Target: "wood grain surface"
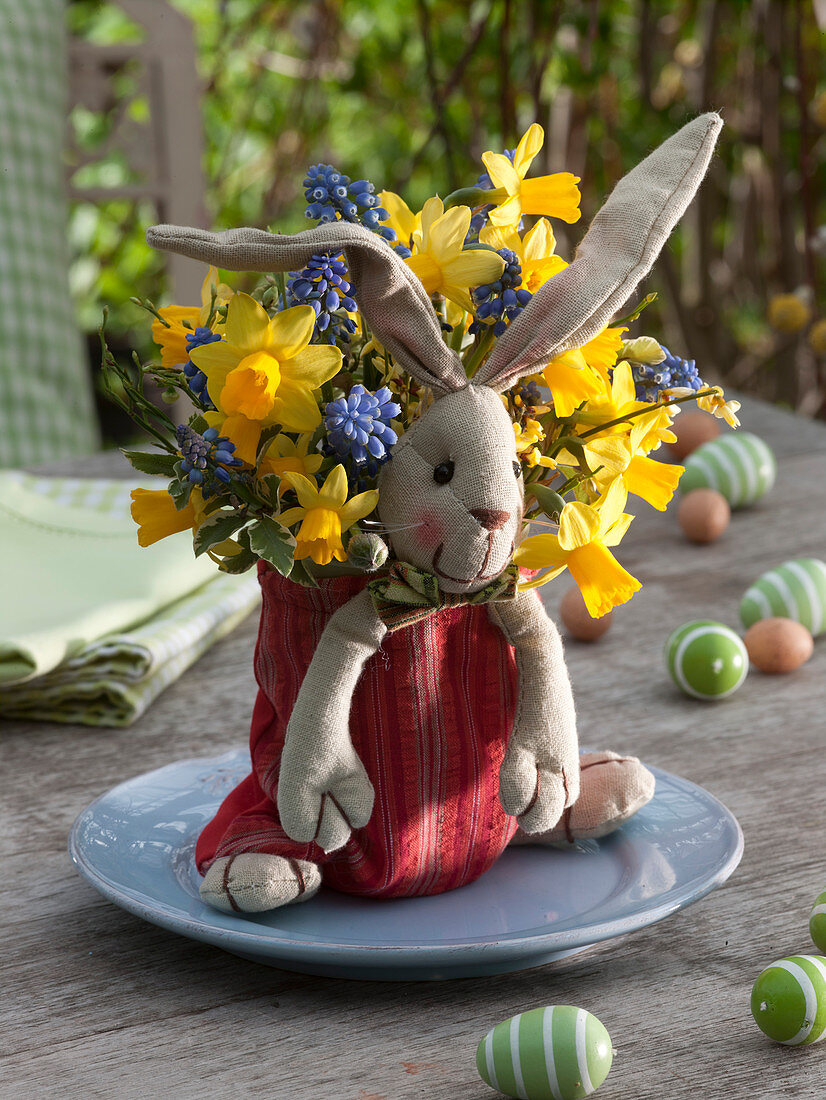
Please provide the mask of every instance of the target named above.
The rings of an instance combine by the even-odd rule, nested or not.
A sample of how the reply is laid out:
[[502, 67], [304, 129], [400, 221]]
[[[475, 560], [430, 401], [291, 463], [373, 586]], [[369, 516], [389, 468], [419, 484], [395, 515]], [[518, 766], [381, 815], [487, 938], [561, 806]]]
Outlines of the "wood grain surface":
[[[682, 539], [673, 510], [664, 516], [642, 505], [619, 554], [644, 585], [597, 646], [567, 643], [583, 742], [629, 752], [707, 787], [736, 813], [745, 833], [745, 856], [730, 882], [701, 901], [647, 930], [601, 945], [571, 960], [510, 975], [436, 983], [368, 983], [307, 977], [252, 964], [144, 923], [105, 901], [76, 874], [66, 854], [66, 836], [74, 818], [93, 798], [129, 777], [181, 758], [213, 754], [245, 742], [253, 701], [254, 615], [186, 672], [133, 728], [119, 731], [0, 721], [0, 849], [5, 867], [0, 903], [3, 950], [0, 973], [0, 1098], [235, 1098], [255, 1095], [278, 1100], [484, 1100], [495, 1095], [475, 1074], [475, 1044], [491, 1025], [519, 1011], [550, 1003], [576, 1003], [605, 1022], [618, 1053], [599, 1095], [607, 1100], [709, 1100], [787, 1097], [806, 1100], [826, 1095], [826, 1045], [792, 1050], [765, 1040], [749, 1016], [749, 993], [756, 974], [776, 957], [815, 950], [807, 935], [808, 909], [825, 885], [823, 756], [826, 743], [826, 639], [818, 641], [812, 661], [792, 675], [772, 678], [753, 672], [737, 695], [715, 705], [681, 697], [663, 671], [662, 646], [670, 630], [689, 618], [710, 616], [736, 626], [739, 597], [754, 576], [791, 556], [826, 554], [826, 428], [747, 401], [742, 423], [771, 442], [781, 460], [778, 487], [767, 502], [735, 515], [728, 533], [714, 545], [696, 548]], [[126, 473], [111, 454], [61, 471]], [[543, 589], [553, 613], [567, 581]]]

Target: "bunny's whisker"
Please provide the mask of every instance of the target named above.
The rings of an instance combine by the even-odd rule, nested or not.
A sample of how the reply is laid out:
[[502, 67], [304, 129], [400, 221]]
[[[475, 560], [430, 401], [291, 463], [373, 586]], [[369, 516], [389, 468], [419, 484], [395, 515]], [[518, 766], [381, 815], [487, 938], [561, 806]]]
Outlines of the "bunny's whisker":
[[424, 520], [413, 524], [395, 525], [390, 525], [384, 524], [379, 521], [366, 520], [362, 520], [361, 525], [377, 532], [382, 531], [391, 532], [415, 529], [425, 525]]

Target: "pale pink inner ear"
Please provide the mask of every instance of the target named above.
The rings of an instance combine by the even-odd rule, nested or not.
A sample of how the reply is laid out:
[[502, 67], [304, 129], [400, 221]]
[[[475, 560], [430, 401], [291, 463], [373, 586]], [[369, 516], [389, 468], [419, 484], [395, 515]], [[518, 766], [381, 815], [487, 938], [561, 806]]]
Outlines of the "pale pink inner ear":
[[338, 221], [293, 235], [279, 235], [252, 228], [213, 233], [194, 228], [160, 225], [147, 230], [147, 243], [158, 249], [178, 253], [231, 270], [266, 271], [301, 270], [315, 252], [344, 252], [357, 302], [371, 330], [391, 354], [399, 367], [439, 394], [466, 387], [467, 379], [459, 356], [444, 343], [438, 318], [420, 280], [385, 241], [359, 224]]
[[622, 179], [593, 221], [570, 266], [546, 282], [497, 342], [493, 352], [477, 373], [473, 381], [502, 393], [525, 375], [536, 372], [555, 355], [584, 344], [605, 328], [652, 266], [666, 240], [694, 196], [706, 172], [723, 122], [717, 113], [708, 113], [693, 120], [671, 137]]

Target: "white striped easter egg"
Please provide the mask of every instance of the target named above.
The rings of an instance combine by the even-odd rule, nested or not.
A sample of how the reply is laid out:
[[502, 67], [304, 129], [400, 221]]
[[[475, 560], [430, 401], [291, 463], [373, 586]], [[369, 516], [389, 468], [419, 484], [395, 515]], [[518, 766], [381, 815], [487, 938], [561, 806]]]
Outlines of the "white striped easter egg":
[[665, 661], [674, 682], [686, 695], [705, 700], [718, 700], [728, 697], [741, 686], [747, 676], [749, 665], [748, 653], [741, 638], [725, 624], [709, 620], [693, 620], [682, 625], [672, 632], [665, 644]]
[[810, 914], [809, 927], [811, 938], [820, 951], [826, 951], [826, 889], [816, 899]]
[[776, 478], [777, 466], [774, 454], [764, 441], [752, 433], [739, 432], [724, 435], [699, 447], [685, 460], [685, 470], [680, 479], [679, 488], [682, 494], [698, 488], [710, 488], [719, 491], [734, 509], [754, 503], [773, 487]]
[[814, 955], [795, 955], [774, 962], [759, 975], [753, 987], [751, 998], [751, 1011], [759, 1027], [768, 1037], [782, 1044], [792, 1046], [807, 1045], [820, 1041], [826, 1034], [826, 958]]
[[611, 1067], [613, 1052], [610, 1036], [604, 1026], [595, 1016], [583, 1009], [568, 1004], [533, 1009], [496, 1024], [479, 1043], [476, 1058], [478, 1071], [484, 1082], [507, 1096], [521, 1100], [578, 1100], [593, 1093], [605, 1079]]
[[768, 618], [782, 617], [791, 619], [804, 625], [814, 637], [826, 631], [826, 562], [813, 558], [802, 558], [789, 561], [765, 573], [748, 588], [742, 599], [739, 610], [742, 623], [748, 628], [756, 622]]

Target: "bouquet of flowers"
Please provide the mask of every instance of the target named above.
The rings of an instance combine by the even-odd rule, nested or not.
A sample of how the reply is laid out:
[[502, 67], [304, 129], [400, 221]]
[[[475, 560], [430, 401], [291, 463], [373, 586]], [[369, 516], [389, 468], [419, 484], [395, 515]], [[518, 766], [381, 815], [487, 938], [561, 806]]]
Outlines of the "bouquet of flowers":
[[[304, 270], [266, 276], [251, 294], [233, 292], [210, 267], [203, 284], [200, 306], [157, 307], [144, 300], [161, 360], [128, 369], [116, 363], [103, 338], [103, 375], [108, 392], [154, 440], [154, 452], [125, 451], [136, 470], [169, 478], [167, 489], [134, 491], [132, 511], [144, 547], [174, 532], [192, 529], [195, 555], [208, 554], [222, 571], [241, 574], [262, 559], [285, 577], [312, 586], [320, 572], [377, 571], [389, 558], [376, 513], [379, 469], [392, 458], [392, 447], [432, 400], [427, 388], [400, 371], [361, 315], [343, 255], [316, 254]], [[650, 295], [580, 348], [563, 352], [501, 396], [512, 419], [527, 501], [514, 562], [533, 573], [522, 587], [540, 585], [568, 568], [594, 617], [629, 599], [640, 585], [610, 553], [632, 521], [625, 509], [629, 493], [665, 510], [683, 469], [649, 457], [664, 442], [675, 439], [670, 428], [682, 402], [692, 401], [737, 427], [737, 402], [727, 401], [719, 387], [704, 385], [693, 362], [673, 355], [650, 336], [629, 337], [629, 327], [655, 295]], [[459, 354], [470, 379], [539, 287], [569, 265], [556, 253], [553, 219], [574, 223], [580, 218], [578, 178], [567, 172], [526, 178], [545, 136], [534, 123], [513, 151], [486, 152], [477, 185], [429, 201], [415, 214], [400, 196], [321, 164], [310, 167], [304, 180], [307, 219], [316, 224], [341, 220], [360, 223], [395, 250], [421, 282], [439, 320], [444, 340]], [[180, 425], [147, 396], [147, 382], [159, 387], [168, 406], [184, 397], [195, 409]]]

